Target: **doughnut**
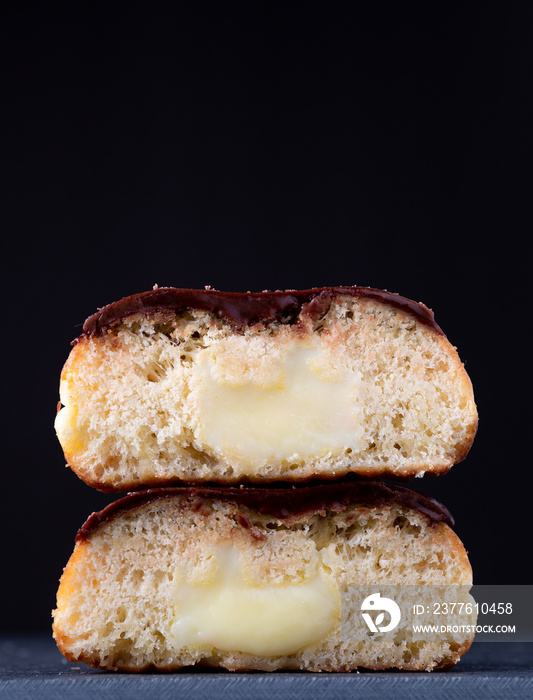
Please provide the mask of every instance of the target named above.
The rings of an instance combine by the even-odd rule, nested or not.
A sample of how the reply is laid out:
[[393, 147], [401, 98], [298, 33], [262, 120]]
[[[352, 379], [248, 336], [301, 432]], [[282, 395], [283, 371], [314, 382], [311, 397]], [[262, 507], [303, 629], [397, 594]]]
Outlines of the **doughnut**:
[[[412, 629], [414, 604], [420, 604], [422, 588], [427, 605], [452, 598], [456, 603], [471, 604], [472, 572], [465, 548], [453, 530], [451, 516], [444, 506], [401, 485], [363, 479], [322, 484], [259, 486], [178, 486], [131, 492], [90, 517], [77, 534], [74, 551], [62, 574], [52, 628], [58, 647], [68, 660], [112, 671], [172, 671], [186, 667], [207, 666], [233, 671], [260, 670], [350, 671], [358, 668], [375, 669], [431, 670], [453, 666], [470, 647], [474, 633], [458, 625], [435, 638]], [[362, 615], [381, 609], [385, 611], [369, 626]]]
[[60, 377], [60, 402], [54, 426], [68, 465], [84, 482], [102, 491], [119, 492], [178, 484], [304, 482], [314, 479], [337, 479], [349, 473], [372, 477], [391, 475], [404, 478], [443, 473], [466, 457], [477, 431], [477, 412], [470, 379], [457, 353], [426, 306], [385, 291], [359, 287], [333, 287], [275, 292], [243, 293], [161, 287], [113, 302], [88, 318], [79, 337], [75, 340]]

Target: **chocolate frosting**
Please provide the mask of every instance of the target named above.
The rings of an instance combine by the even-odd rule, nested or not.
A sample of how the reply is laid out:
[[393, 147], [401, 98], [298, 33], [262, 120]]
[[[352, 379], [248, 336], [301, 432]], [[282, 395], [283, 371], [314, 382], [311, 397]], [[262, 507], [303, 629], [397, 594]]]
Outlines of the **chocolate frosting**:
[[454, 521], [448, 509], [437, 501], [400, 485], [377, 481], [360, 480], [356, 481], [328, 483], [310, 486], [247, 487], [189, 486], [161, 488], [133, 492], [107, 506], [102, 510], [91, 515], [77, 533], [76, 541], [83, 541], [104, 522], [109, 521], [122, 512], [141, 506], [158, 499], [182, 496], [200, 503], [205, 500], [213, 499], [225, 501], [244, 506], [264, 515], [270, 515], [278, 519], [285, 519], [304, 514], [321, 513], [328, 510], [340, 512], [352, 504], [367, 507], [374, 507], [386, 505], [396, 505], [419, 512], [434, 526], [442, 521], [453, 527]]
[[325, 313], [333, 297], [345, 295], [369, 298], [402, 310], [442, 335], [442, 331], [435, 321], [433, 312], [425, 305], [387, 291], [363, 287], [351, 286], [345, 287], [327, 287], [302, 290], [251, 292], [242, 293], [222, 292], [208, 288], [201, 290], [163, 287], [129, 296], [104, 307], [87, 319], [83, 327], [83, 336], [89, 336], [99, 334], [114, 324], [131, 315], [143, 312], [169, 311], [177, 313], [195, 309], [208, 312], [238, 326], [248, 326], [258, 323], [294, 323], [300, 315], [316, 318]]

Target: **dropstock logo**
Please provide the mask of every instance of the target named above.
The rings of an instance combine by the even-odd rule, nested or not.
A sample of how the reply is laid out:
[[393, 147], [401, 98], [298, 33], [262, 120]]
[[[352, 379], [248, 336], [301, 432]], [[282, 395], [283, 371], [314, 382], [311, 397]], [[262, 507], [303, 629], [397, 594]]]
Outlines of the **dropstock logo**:
[[[363, 612], [362, 615], [370, 631], [374, 633], [385, 633], [394, 630], [399, 624], [401, 617], [401, 612], [399, 607], [393, 599], [382, 597], [380, 593], [375, 593], [366, 597], [361, 606], [361, 611], [372, 611], [376, 612], [381, 611], [374, 619], [368, 612]], [[390, 620], [387, 625], [382, 625], [385, 618], [385, 613], [388, 613]]]

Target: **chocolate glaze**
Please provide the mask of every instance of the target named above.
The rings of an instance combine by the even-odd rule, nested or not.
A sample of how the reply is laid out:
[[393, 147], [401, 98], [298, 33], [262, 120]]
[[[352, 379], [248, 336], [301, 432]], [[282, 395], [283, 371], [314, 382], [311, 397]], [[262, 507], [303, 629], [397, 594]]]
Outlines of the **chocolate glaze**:
[[340, 512], [353, 503], [367, 508], [388, 505], [395, 505], [420, 512], [433, 527], [442, 521], [453, 527], [454, 521], [449, 511], [437, 501], [405, 487], [380, 481], [362, 481], [340, 482], [298, 487], [286, 485], [281, 485], [274, 488], [266, 487], [243, 487], [191, 486], [160, 488], [133, 492], [112, 503], [99, 512], [93, 513], [79, 530], [76, 537], [77, 542], [85, 540], [103, 523], [112, 519], [122, 512], [138, 507], [155, 500], [177, 496], [183, 496], [200, 504], [205, 500], [213, 499], [231, 502], [245, 507], [264, 515], [270, 515], [278, 519], [285, 519], [304, 514], [322, 513], [328, 510]]
[[423, 304], [384, 290], [353, 286], [316, 288], [305, 290], [295, 290], [253, 293], [222, 292], [210, 289], [200, 290], [163, 287], [129, 296], [105, 306], [86, 320], [83, 327], [83, 336], [97, 335], [124, 318], [140, 312], [170, 311], [176, 313], [194, 309], [209, 312], [238, 326], [248, 326], [258, 323], [294, 323], [300, 315], [317, 318], [326, 312], [332, 299], [337, 296], [346, 295], [369, 298], [402, 310], [442, 335], [442, 331], [435, 321], [433, 312]]

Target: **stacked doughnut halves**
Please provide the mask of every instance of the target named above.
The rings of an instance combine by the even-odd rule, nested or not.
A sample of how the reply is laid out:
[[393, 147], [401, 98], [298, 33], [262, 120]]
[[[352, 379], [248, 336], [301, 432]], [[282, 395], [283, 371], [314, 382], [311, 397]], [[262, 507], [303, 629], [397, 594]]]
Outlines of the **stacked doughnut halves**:
[[442, 506], [407, 489], [377, 480], [384, 476], [411, 477], [444, 472], [465, 457], [476, 434], [477, 416], [470, 380], [456, 352], [425, 306], [383, 291], [355, 286], [297, 291], [236, 294], [205, 290], [156, 289], [112, 303], [88, 319], [62, 371], [56, 430], [69, 465], [87, 484], [106, 492], [137, 491], [92, 517], [78, 533], [75, 550], [62, 576], [54, 618], [54, 638], [67, 658], [110, 670], [173, 669], [200, 663], [232, 669], [350, 670], [358, 667], [428, 669], [453, 665], [470, 645], [471, 635], [430, 641], [397, 635], [378, 641], [362, 626], [357, 587], [378, 585], [470, 586], [472, 572], [463, 546], [451, 528], [449, 515]]

